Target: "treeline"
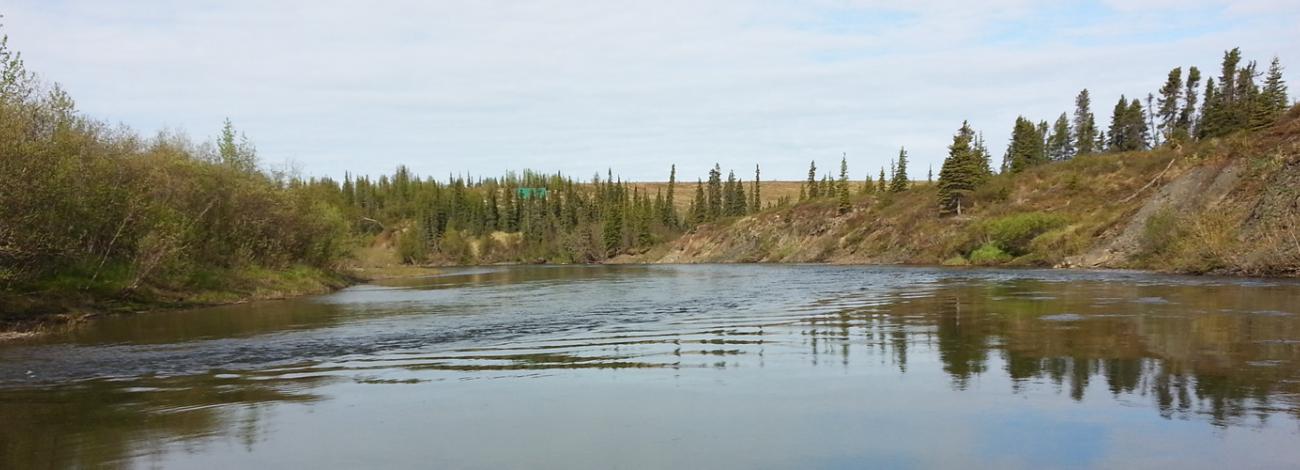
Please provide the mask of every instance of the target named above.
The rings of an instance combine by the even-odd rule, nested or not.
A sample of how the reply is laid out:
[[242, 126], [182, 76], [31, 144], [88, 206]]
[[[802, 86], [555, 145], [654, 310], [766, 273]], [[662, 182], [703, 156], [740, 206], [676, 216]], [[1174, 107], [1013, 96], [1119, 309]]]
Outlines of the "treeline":
[[326, 197], [338, 202], [358, 232], [395, 236], [399, 254], [404, 262], [417, 264], [432, 261], [451, 263], [526, 262], [537, 261], [583, 263], [600, 261], [624, 251], [648, 247], [675, 235], [683, 226], [674, 204], [675, 167], [666, 192], [646, 193], [610, 175], [603, 179], [598, 175], [586, 184], [560, 174], [543, 174], [530, 171], [493, 178], [451, 177], [446, 181], [415, 177], [403, 166], [390, 177], [386, 174], [376, 179], [346, 176], [341, 185], [327, 178], [311, 183], [333, 193]]
[[347, 223], [336, 207], [319, 200], [294, 181], [258, 170], [256, 150], [227, 123], [216, 144], [196, 144], [181, 135], [165, 133], [149, 138], [80, 115], [72, 98], [57, 85], [46, 86], [27, 70], [19, 53], [8, 48], [7, 38], [0, 37], [0, 291], [110, 294], [137, 291], [143, 288], [182, 289], [213, 286], [234, 271], [285, 268], [298, 265], [327, 267], [347, 251]]
[[[1109, 129], [1101, 130], [1091, 109], [1091, 96], [1086, 88], [1076, 96], [1073, 117], [1062, 112], [1052, 125], [1045, 121], [1036, 122], [1022, 116], [1017, 118], [1000, 169], [1002, 173], [1014, 174], [1036, 165], [1099, 153], [1136, 151], [1224, 136], [1240, 131], [1262, 128], [1276, 121], [1291, 105], [1279, 60], [1275, 56], [1266, 73], [1261, 74], [1253, 60], [1243, 66], [1240, 48], [1224, 52], [1219, 80], [1208, 78], [1199, 97], [1201, 73], [1197, 67], [1188, 67], [1185, 81], [1182, 67], [1172, 69], [1157, 93], [1147, 93], [1145, 107], [1140, 99], [1121, 96], [1113, 107]], [[970, 194], [993, 174], [987, 151], [965, 121], [954, 137], [939, 176], [939, 205], [942, 212], [960, 214], [963, 206], [970, 206]]]
[[507, 262], [595, 263], [625, 253], [636, 253], [673, 238], [693, 226], [751, 213], [762, 209], [760, 170], [756, 165], [754, 180], [747, 183], [730, 172], [725, 182], [718, 164], [709, 171], [708, 181], [697, 180], [694, 196], [681, 214], [676, 200], [677, 174], [676, 165], [671, 166], [667, 186], [652, 193], [617, 177], [609, 170], [603, 178], [598, 174], [583, 182], [561, 174], [544, 174], [531, 171], [491, 178], [450, 177], [443, 181], [415, 176], [405, 167], [399, 167], [393, 174], [376, 177], [346, 175], [341, 183], [328, 178], [308, 181], [320, 199], [334, 203], [353, 222], [352, 227], [358, 233], [393, 237], [401, 260], [410, 264], [437, 263], [465, 264]]

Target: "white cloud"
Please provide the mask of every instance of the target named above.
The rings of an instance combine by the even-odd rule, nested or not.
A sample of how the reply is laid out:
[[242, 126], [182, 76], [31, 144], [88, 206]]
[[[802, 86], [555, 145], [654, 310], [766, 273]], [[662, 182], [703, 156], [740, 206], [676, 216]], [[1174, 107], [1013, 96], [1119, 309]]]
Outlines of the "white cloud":
[[[608, 167], [633, 179], [662, 179], [673, 162], [691, 177], [717, 161], [745, 172], [757, 161], [771, 178], [798, 179], [814, 157], [825, 168], [846, 151], [856, 179], [877, 169], [906, 144], [917, 170], [940, 162], [950, 135], [964, 118], [983, 129], [997, 152], [1017, 114], [1048, 120], [1069, 108], [1079, 88], [1094, 90], [1094, 110], [1102, 116], [1121, 92], [1132, 96], [1156, 89], [1171, 66], [1194, 65], [1213, 71], [1222, 49], [1236, 45], [1261, 61], [1276, 53], [1287, 64], [1300, 59], [1297, 9], [1262, 1], [1240, 2], [1085, 4], [1043, 7], [1040, 2], [891, 2], [813, 1], [801, 4], [738, 1], [576, 2], [309, 2], [7, 1], [0, 7], [12, 45], [24, 51], [30, 67], [67, 86], [87, 113], [149, 132], [163, 126], [183, 127], [196, 135], [211, 134], [228, 115], [255, 140], [267, 160], [296, 159], [309, 174], [381, 173], [403, 162], [422, 174], [472, 173], [489, 175], [526, 167], [585, 176]], [[1159, 14], [1178, 7], [1179, 15]]]

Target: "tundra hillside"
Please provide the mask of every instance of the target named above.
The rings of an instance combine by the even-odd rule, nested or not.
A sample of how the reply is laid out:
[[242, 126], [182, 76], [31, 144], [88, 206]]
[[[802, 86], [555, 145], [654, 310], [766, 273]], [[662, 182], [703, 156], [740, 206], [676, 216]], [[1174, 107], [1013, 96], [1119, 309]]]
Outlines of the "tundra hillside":
[[1015, 174], [996, 174], [970, 192], [961, 215], [944, 215], [936, 206], [940, 188], [935, 185], [917, 185], [901, 192], [854, 197], [846, 212], [835, 199], [822, 199], [698, 227], [672, 242], [642, 254], [620, 258], [625, 262], [690, 263], [719, 262], [789, 262], [886, 263], [1131, 268], [1176, 272], [1276, 276], [1300, 276], [1300, 110], [1297, 106], [1278, 124], [1262, 130], [1151, 150], [1093, 155], [1040, 165]]

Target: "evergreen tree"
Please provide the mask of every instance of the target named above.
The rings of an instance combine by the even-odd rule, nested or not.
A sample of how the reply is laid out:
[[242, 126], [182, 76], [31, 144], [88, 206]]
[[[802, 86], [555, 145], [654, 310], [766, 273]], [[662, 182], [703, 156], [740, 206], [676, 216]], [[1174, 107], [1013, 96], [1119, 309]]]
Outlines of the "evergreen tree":
[[676, 176], [675, 163], [670, 167], [670, 174], [665, 201], [661, 214], [662, 224], [667, 227], [674, 228], [679, 225], [677, 212], [674, 203], [674, 199], [676, 180]]
[[1012, 173], [1018, 173], [1030, 167], [1047, 161], [1045, 146], [1040, 132], [1040, 128], [1024, 117], [1018, 117], [1013, 128], [1012, 137], [1004, 160], [1008, 171]]
[[734, 171], [730, 171], [728, 178], [724, 184], [723, 191], [722, 216], [731, 216], [736, 215], [733, 213], [736, 205], [736, 190], [737, 182]]
[[1122, 95], [1113, 111], [1108, 145], [1108, 149], [1113, 152], [1140, 150], [1148, 147], [1149, 137], [1147, 127], [1147, 121], [1139, 99], [1128, 100]]
[[819, 197], [818, 182], [816, 178], [816, 168], [815, 161], [811, 161], [808, 173], [807, 186], [807, 193], [806, 195], [808, 199], [816, 199]]
[[837, 186], [838, 208], [838, 212], [841, 214], [848, 212], [851, 208], [848, 177], [848, 168], [845, 154], [841, 159], [840, 174]]
[[1256, 80], [1259, 76], [1256, 62], [1251, 61], [1239, 71], [1238, 82], [1240, 99], [1239, 104], [1240, 122], [1244, 123], [1242, 128], [1259, 129], [1272, 123], [1272, 117], [1264, 105], [1261, 92]]
[[991, 163], [991, 155], [987, 148], [982, 132], [976, 134], [968, 125], [964, 125], [961, 131], [969, 133], [968, 137], [973, 143], [972, 148], [975, 158], [975, 162], [978, 171], [979, 181], [982, 181], [993, 174]]
[[1063, 112], [1056, 120], [1048, 142], [1048, 158], [1059, 161], [1069, 159], [1074, 156], [1074, 142], [1070, 127], [1069, 119], [1066, 113]]
[[933, 167], [931, 163], [928, 168], [927, 175], [927, 183], [933, 183]]
[[692, 222], [697, 225], [708, 221], [708, 204], [702, 180], [697, 180], [697, 184], [695, 196], [691, 206], [692, 207], [691, 216]]
[[1090, 98], [1088, 90], [1084, 89], [1077, 96], [1075, 102], [1076, 106], [1074, 116], [1073, 128], [1075, 139], [1075, 150], [1078, 155], [1085, 155], [1100, 151], [1096, 143], [1104, 139], [1099, 138], [1094, 116], [1090, 108]]
[[904, 148], [900, 148], [893, 179], [890, 184], [890, 192], [901, 192], [907, 189], [910, 183], [907, 173], [907, 153]]
[[1150, 133], [1148, 123], [1149, 117], [1144, 112], [1141, 103], [1138, 99], [1133, 99], [1130, 104], [1126, 114], [1127, 125], [1126, 130], [1129, 134], [1127, 139], [1133, 147], [1132, 150], [1144, 150], [1150, 148]]
[[735, 216], [744, 216], [749, 213], [749, 196], [745, 195], [745, 179], [736, 179], [736, 208], [731, 210]]
[[1174, 140], [1177, 133], [1180, 115], [1179, 108], [1183, 90], [1182, 67], [1171, 69], [1164, 84], [1159, 91], [1160, 95], [1158, 115], [1160, 120], [1159, 127], [1160, 134], [1164, 136], [1165, 141]]
[[711, 221], [717, 220], [722, 214], [722, 210], [723, 206], [720, 167], [717, 163], [714, 168], [710, 170], [708, 183], [706, 220]]
[[610, 257], [617, 255], [621, 251], [623, 244], [624, 213], [622, 201], [612, 201], [606, 213], [603, 218], [602, 235], [602, 239], [604, 243], [605, 256]]
[[218, 155], [222, 163], [239, 171], [249, 173], [256, 171], [257, 167], [257, 159], [255, 150], [242, 133], [237, 136], [230, 118], [226, 118], [217, 142], [218, 150]]
[[882, 167], [880, 171], [879, 177], [877, 181], [877, 192], [881, 193], [885, 193], [888, 189], [888, 185], [884, 168]]
[[1184, 103], [1179, 115], [1174, 137], [1181, 139], [1190, 138], [1196, 134], [1193, 126], [1197, 118], [1197, 90], [1201, 76], [1198, 68], [1194, 66], [1189, 68], [1183, 96]]
[[1210, 137], [1218, 133], [1217, 127], [1218, 115], [1220, 108], [1218, 92], [1215, 80], [1212, 78], [1207, 78], [1205, 91], [1205, 95], [1203, 101], [1203, 110], [1196, 121], [1195, 128], [1195, 134], [1200, 138]]
[[1287, 88], [1282, 76], [1283, 68], [1275, 55], [1271, 62], [1264, 83], [1264, 87], [1261, 93], [1262, 107], [1267, 113], [1271, 120], [1275, 119], [1287, 110], [1290, 105], [1287, 92]]
[[949, 147], [949, 153], [941, 168], [938, 183], [938, 192], [939, 204], [941, 212], [947, 214], [955, 213], [960, 214], [969, 197], [980, 181], [981, 174], [979, 157], [974, 153], [971, 145], [973, 133], [968, 124], [964, 122], [961, 129], [954, 135], [953, 142]]
[[[1217, 83], [1218, 87], [1212, 94], [1207, 88], [1206, 99], [1206, 108], [1203, 116], [1201, 133], [1203, 137], [1213, 137], [1222, 136], [1244, 128], [1249, 124], [1249, 103], [1244, 100], [1248, 86], [1239, 82], [1244, 78], [1240, 67], [1241, 55], [1238, 47], [1225, 52], [1221, 67], [1221, 74]], [[1213, 82], [1207, 81], [1207, 87]]]
[[762, 210], [762, 203], [760, 195], [760, 168], [756, 163], [755, 168], [754, 179], [751, 194], [752, 201], [750, 204], [750, 212], [758, 212]]

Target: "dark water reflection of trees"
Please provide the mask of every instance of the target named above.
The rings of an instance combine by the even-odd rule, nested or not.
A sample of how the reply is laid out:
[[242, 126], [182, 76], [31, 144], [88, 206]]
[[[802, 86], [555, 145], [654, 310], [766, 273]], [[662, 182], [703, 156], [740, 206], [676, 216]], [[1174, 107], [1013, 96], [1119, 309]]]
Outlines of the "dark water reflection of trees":
[[[1147, 400], [1165, 418], [1202, 419], [1216, 426], [1263, 424], [1271, 414], [1284, 413], [1300, 419], [1300, 317], [1270, 308], [1287, 305], [1295, 295], [1288, 290], [1252, 292], [1259, 297], [1244, 302], [1232, 288], [1210, 286], [1146, 287], [1097, 284], [1082, 290], [1070, 285], [1027, 281], [989, 285], [955, 284], [925, 296], [900, 296], [880, 306], [840, 312], [837, 318], [846, 339], [851, 328], [870, 328], [869, 337], [879, 338], [900, 369], [906, 371], [909, 347], [925, 346], [935, 351], [955, 389], [964, 390], [980, 374], [1001, 373], [1011, 380], [1013, 393], [1037, 383], [1052, 384], [1076, 401], [1084, 401], [1094, 382], [1102, 382], [1114, 398]], [[997, 357], [1003, 370], [991, 371], [991, 359]], [[819, 330], [822, 340], [837, 328]]]
[[[1073, 401], [1114, 400], [1147, 406], [1164, 418], [1201, 421], [1217, 427], [1267, 425], [1269, 419], [1300, 420], [1300, 320], [1294, 313], [1295, 287], [1268, 288], [1227, 285], [1126, 284], [1114, 282], [976, 281], [958, 278], [889, 292], [844, 296], [803, 320], [769, 324], [747, 337], [677, 339], [671, 329], [653, 339], [637, 339], [615, 352], [591, 344], [522, 353], [496, 349], [398, 367], [424, 374], [450, 370], [471, 374], [490, 370], [676, 368], [763, 360], [762, 349], [793, 345], [816, 361], [836, 360], [846, 367], [878, 367], [880, 363], [861, 359], [862, 353], [885, 358], [903, 374], [919, 373], [908, 360], [936, 357], [954, 390], [990, 389], [981, 377], [1006, 378], [1012, 393], [1025, 394], [1053, 390]], [[315, 390], [330, 379], [246, 372], [86, 381], [75, 384], [0, 391], [0, 468], [54, 468], [140, 465], [172, 449], [200, 452], [216, 442], [232, 442], [251, 449], [266, 437], [265, 423], [278, 404], [320, 402]], [[306, 319], [288, 316], [287, 325], [335, 324], [346, 313], [331, 311]], [[657, 347], [673, 348], [666, 362], [655, 362]], [[683, 356], [683, 349], [697, 346], [700, 354]], [[267, 331], [265, 325], [237, 330]], [[491, 367], [475, 366], [474, 361], [490, 361]], [[331, 377], [347, 377], [351, 370]]]

